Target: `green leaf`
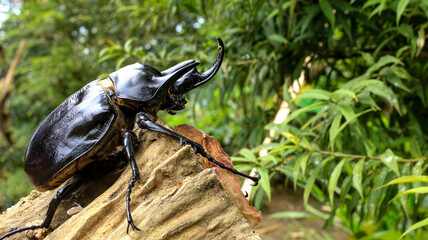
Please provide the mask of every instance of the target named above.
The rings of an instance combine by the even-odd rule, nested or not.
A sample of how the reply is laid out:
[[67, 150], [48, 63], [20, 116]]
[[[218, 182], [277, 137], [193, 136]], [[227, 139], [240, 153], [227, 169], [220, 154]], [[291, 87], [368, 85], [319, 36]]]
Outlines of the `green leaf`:
[[254, 167], [254, 166], [247, 164], [235, 164], [234, 167], [236, 170], [243, 172], [244, 171], [248, 171], [248, 172], [252, 170]]
[[427, 226], [428, 224], [428, 218], [425, 219], [414, 224], [407, 229], [400, 237], [400, 239], [406, 235], [410, 232], [422, 227]]
[[304, 124], [300, 129], [303, 130], [306, 128], [310, 127], [308, 126], [312, 126], [317, 123], [319, 123], [317, 122], [328, 116], [328, 112], [321, 112], [321, 111], [316, 114], [316, 115], [311, 118], [305, 123]]
[[353, 171], [353, 176], [352, 181], [355, 188], [359, 193], [362, 199], [364, 200], [364, 196], [362, 186], [362, 171], [364, 167], [364, 163], [365, 159], [361, 159], [357, 164], [355, 164]]
[[327, 103], [325, 102], [320, 102], [313, 104], [299, 109], [290, 114], [283, 124], [285, 125], [289, 123], [289, 122], [293, 120], [301, 114], [307, 112], [325, 105]]
[[378, 70], [386, 65], [391, 64], [402, 64], [402, 62], [400, 60], [393, 56], [389, 55], [384, 55], [386, 56], [383, 56], [372, 66], [368, 69], [369, 72], [373, 72]]
[[268, 197], [268, 200], [270, 203], [271, 199], [271, 193], [270, 180], [268, 170], [264, 168], [258, 168], [257, 171], [260, 174], [261, 178], [259, 182], [261, 187], [265, 192]]
[[344, 117], [345, 115], [346, 120], [350, 120], [354, 118], [355, 114], [355, 113], [351, 105], [344, 102], [340, 102], [342, 103], [339, 103], [339, 107], [343, 115]]
[[109, 54], [104, 56], [98, 60], [97, 60], [95, 64], [97, 65], [108, 60], [119, 57], [120, 56], [124, 54], [120, 52], [116, 53]]
[[392, 180], [386, 184], [379, 187], [378, 189], [381, 188], [391, 185], [396, 184], [403, 183], [420, 182], [424, 182], [428, 183], [428, 176], [404, 176], [402, 177], [397, 178], [393, 180]]
[[357, 114], [352, 118], [348, 120], [343, 124], [340, 127], [337, 131], [333, 132], [335, 134], [330, 135], [330, 140], [329, 147], [332, 144], [339, 133], [353, 121], [360, 116], [364, 114], [375, 110], [373, 109], [368, 109], [366, 110], [361, 112]]
[[299, 147], [295, 145], [282, 145], [277, 147], [276, 147], [271, 150], [270, 153], [275, 153], [283, 150], [290, 149], [295, 149]]
[[372, 84], [376, 84], [380, 81], [379, 80], [371, 79], [362, 80], [358, 79], [354, 79], [344, 84], [342, 88], [345, 89], [345, 88], [355, 92], [367, 87]]
[[338, 113], [334, 118], [331, 125], [329, 131], [329, 135], [330, 141], [331, 143], [333, 138], [334, 140], [337, 135], [339, 130], [339, 129], [342, 117], [342, 114]]
[[298, 137], [289, 132], [282, 132], [281, 135], [282, 135], [288, 139], [288, 140], [296, 145], [300, 145], [300, 142]]
[[314, 99], [316, 99], [328, 101], [330, 98], [331, 93], [329, 91], [318, 89], [306, 89], [308, 90], [303, 90], [299, 92], [295, 99], [298, 100], [305, 98]]
[[301, 20], [300, 19], [301, 27], [301, 32], [304, 33], [305, 33], [306, 29], [310, 26], [310, 24], [315, 16], [319, 13], [320, 9], [318, 6], [314, 5], [310, 5], [304, 8], [305, 15], [304, 13]]
[[375, 62], [373, 56], [370, 54], [372, 53], [362, 52], [363, 51], [359, 52], [364, 60], [365, 60], [368, 65], [373, 65]]
[[383, 47], [389, 43], [390, 41], [396, 37], [396, 35], [393, 35], [389, 37], [384, 39], [380, 44], [378, 44], [374, 52], [373, 51], [373, 56], [377, 56], [377, 55]]
[[401, 112], [400, 107], [398, 103], [398, 100], [394, 93], [389, 87], [382, 83], [383, 82], [378, 81], [378, 83], [369, 84], [371, 85], [366, 89], [369, 91], [376, 95], [377, 95], [386, 99], [397, 111], [401, 116]]
[[127, 53], [131, 53], [132, 49], [132, 42], [137, 38], [133, 38], [129, 39], [125, 42], [124, 47], [125, 52]]
[[360, 103], [368, 105], [373, 108], [377, 110], [381, 110], [379, 106], [376, 103], [374, 99], [370, 96], [370, 92], [364, 91], [362, 91], [362, 92], [358, 94], [359, 101]]
[[410, 152], [412, 156], [416, 158], [420, 158], [422, 157], [422, 153], [420, 148], [419, 145], [418, 140], [417, 142], [416, 138], [412, 138], [412, 140], [410, 142]]
[[326, 0], [319, 0], [319, 4], [321, 8], [322, 11], [326, 17], [329, 21], [331, 25], [331, 28], [334, 29], [335, 27], [335, 16], [333, 12], [333, 9], [330, 3]]
[[397, 160], [398, 158], [389, 148], [386, 152], [381, 155], [380, 156], [382, 162], [388, 167], [398, 176], [400, 176], [400, 173], [398, 167]]
[[399, 66], [392, 66], [391, 69], [399, 78], [407, 80], [411, 80], [413, 77], [406, 71], [407, 70]]
[[[380, 4], [370, 13], [369, 18], [373, 17], [376, 14], [381, 15], [382, 12], [385, 7], [386, 3], [385, 5], [385, 1], [381, 0], [383, 1], [380, 1]], [[367, 2], [365, 3], [371, 2], [370, 0]], [[364, 7], [366, 4], [362, 7], [364, 8]]]
[[386, 67], [382, 69], [379, 74], [385, 78], [388, 82], [392, 84], [392, 86], [399, 88], [408, 92], [412, 92], [411, 91], [394, 72], [392, 69], [393, 68]]
[[252, 151], [246, 148], [244, 148], [239, 151], [240, 156], [241, 155], [245, 157], [243, 158], [250, 160], [252, 162], [256, 162], [257, 160], [257, 158]]
[[306, 159], [307, 161], [307, 158], [308, 154], [301, 154], [296, 161], [294, 166], [293, 169], [293, 183], [294, 189], [296, 189], [297, 185], [298, 178], [300, 170], [301, 163]]
[[428, 192], [428, 187], [416, 187], [418, 188], [413, 188], [405, 191], [401, 193], [400, 193], [397, 195], [392, 199], [391, 199], [389, 203], [390, 203], [394, 200], [401, 196], [411, 194], [417, 194], [415, 193], [422, 194], [427, 194]]
[[398, 58], [402, 56], [403, 52], [405, 52], [405, 51], [410, 49], [410, 47], [411, 46], [407, 45], [405, 46], [404, 46], [397, 50], [395, 56], [396, 57]]
[[99, 52], [98, 57], [102, 57], [103, 56], [107, 53], [109, 52], [110, 48], [111, 47], [106, 47], [104, 48]]
[[128, 58], [129, 57], [125, 55], [125, 56], [122, 57], [117, 60], [116, 63], [115, 69], [119, 69], [122, 65]]
[[288, 40], [284, 37], [278, 34], [272, 34], [268, 36], [268, 40], [269, 38], [270, 40], [286, 44], [288, 43]]
[[420, 56], [419, 55], [424, 47], [425, 45], [425, 28], [423, 27], [421, 27], [418, 32], [418, 36], [416, 42], [416, 44], [418, 48], [416, 54], [416, 56]]
[[351, 20], [347, 18], [347, 15], [345, 15], [339, 12], [337, 16], [338, 16], [338, 20], [339, 24], [341, 24], [347, 36], [351, 43], [352, 44], [354, 44], [354, 38], [353, 38], [351, 29], [349, 23], [347, 22]]
[[306, 218], [311, 217], [311, 215], [305, 212], [291, 211], [282, 211], [284, 212], [279, 212], [272, 214], [269, 215], [269, 217], [274, 218], [282, 218], [295, 219]]
[[328, 215], [321, 211], [315, 208], [310, 205], [307, 206], [307, 211], [312, 214], [324, 220], [326, 220], [330, 217]]
[[328, 189], [331, 206], [332, 207], [334, 207], [334, 194], [337, 184], [338, 181], [341, 174], [342, 168], [344, 164], [347, 160], [346, 159], [339, 162], [334, 169], [330, 177], [328, 184]]
[[379, 205], [386, 190], [387, 189], [378, 189], [376, 188], [379, 187], [387, 181], [388, 172], [390, 172], [388, 168], [383, 168], [377, 176], [374, 182], [373, 188], [377, 189], [374, 191], [370, 191], [369, 194], [367, 202], [368, 210], [371, 215], [372, 218], [374, 218]]
[[240, 162], [238, 163], [243, 162], [248, 162], [246, 163], [253, 162], [247, 159], [248, 158], [240, 157], [231, 157], [232, 162], [235, 163], [236, 161], [236, 163]]
[[305, 156], [302, 157], [302, 159], [300, 163], [300, 167], [302, 171], [302, 175], [303, 177], [306, 171], [307, 161], [309, 157], [311, 154], [311, 152], [308, 153], [303, 155]]
[[350, 1], [340, 0], [331, 1], [333, 2], [331, 3], [336, 7], [344, 12], [348, 11], [351, 12], [358, 12], [359, 10], [359, 9], [354, 7], [350, 4], [353, 4], [348, 2]]
[[316, 179], [320, 171], [327, 163], [335, 158], [334, 156], [329, 156], [329, 157], [323, 160], [321, 164], [320, 164], [312, 171], [311, 172], [309, 177], [307, 181], [306, 182], [304, 190], [304, 204], [305, 208], [308, 208], [308, 204], [307, 204], [309, 199], [310, 193], [311, 192]]
[[369, 0], [367, 1], [366, 1], [362, 7], [362, 9], [364, 9], [368, 7], [379, 3], [380, 4], [382, 0]]
[[396, 31], [408, 39], [408, 40], [413, 39], [414, 39], [414, 31], [412, 26], [408, 24], [404, 23], [402, 24], [396, 28]]
[[266, 22], [275, 16], [279, 13], [279, 9], [275, 8], [267, 17], [265, 20], [265, 22]]
[[[348, 203], [353, 204], [355, 204], [356, 200], [357, 199], [353, 199], [350, 203], [348, 200], [349, 196], [354, 194], [349, 194], [352, 184], [352, 175], [349, 175], [345, 177], [343, 181], [340, 182], [340, 191], [339, 202], [339, 206], [343, 206], [343, 205]], [[346, 166], [348, 164], [345, 164], [345, 168]], [[350, 209], [349, 211], [351, 211]]]
[[351, 91], [346, 89], [340, 89], [333, 92], [330, 97], [332, 99], [339, 100], [347, 98], [351, 98], [356, 102], [358, 102], [358, 99], [354, 92]]
[[403, 14], [404, 11], [409, 2], [409, 0], [400, 0], [397, 5], [397, 9], [396, 24], [398, 25], [402, 14]]

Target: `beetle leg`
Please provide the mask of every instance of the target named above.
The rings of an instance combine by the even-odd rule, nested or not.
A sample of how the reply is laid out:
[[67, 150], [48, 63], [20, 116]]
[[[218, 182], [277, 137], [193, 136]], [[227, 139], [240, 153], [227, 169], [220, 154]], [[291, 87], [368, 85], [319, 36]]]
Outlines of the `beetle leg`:
[[132, 135], [134, 135], [130, 132], [126, 132], [123, 137], [124, 139], [124, 144], [126, 151], [131, 167], [133, 176], [132, 177], [129, 182], [127, 193], [126, 202], [127, 222], [128, 220], [127, 235], [128, 233], [130, 225], [131, 227], [134, 231], [136, 230], [140, 231], [140, 229], [136, 227], [133, 221], [130, 209], [130, 204], [131, 200], [130, 196], [132, 191], [132, 187], [134, 186], [135, 182], [139, 180], [140, 178], [139, 170], [134, 157], [134, 152], [132, 144]]
[[194, 149], [195, 153], [198, 153], [205, 157], [210, 161], [214, 163], [220, 167], [236, 174], [252, 180], [254, 182], [253, 186], [257, 186], [259, 181], [261, 177], [257, 172], [256, 175], [258, 176], [250, 176], [246, 174], [240, 172], [235, 169], [228, 167], [222, 163], [218, 161], [206, 153], [203, 147], [199, 144], [171, 130], [161, 126], [153, 122], [149, 116], [141, 112], [136, 115], [136, 123], [140, 128], [147, 129], [158, 132], [163, 133], [172, 137], [180, 141], [181, 146], [186, 144], [189, 145]]
[[40, 228], [48, 228], [53, 218], [55, 212], [58, 206], [65, 196], [69, 194], [72, 190], [82, 182], [82, 178], [79, 177], [67, 184], [57, 192], [56, 196], [53, 198], [49, 204], [45, 219], [41, 224], [37, 225], [15, 229], [11, 231], [0, 237], [0, 240], [10, 236], [17, 233], [28, 230], [32, 230]]

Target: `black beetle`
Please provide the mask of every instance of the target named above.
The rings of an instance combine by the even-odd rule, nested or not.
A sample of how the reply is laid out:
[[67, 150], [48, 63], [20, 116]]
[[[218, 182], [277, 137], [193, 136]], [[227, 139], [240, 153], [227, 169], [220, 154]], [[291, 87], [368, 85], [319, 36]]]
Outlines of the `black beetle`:
[[209, 70], [200, 74], [195, 67], [200, 64], [192, 60], [185, 61], [161, 72], [149, 66], [137, 63], [124, 67], [110, 74], [108, 79], [94, 80], [69, 97], [49, 115], [38, 128], [30, 140], [25, 156], [24, 168], [30, 180], [37, 190], [42, 191], [54, 189], [74, 175], [75, 179], [59, 190], [49, 205], [45, 220], [41, 224], [12, 230], [2, 236], [0, 240], [19, 232], [32, 229], [47, 228], [50, 224], [56, 209], [63, 198], [82, 182], [82, 177], [78, 175], [88, 164], [104, 158], [119, 145], [123, 143], [133, 174], [128, 186], [126, 199], [128, 230], [130, 225], [134, 230], [139, 230], [133, 222], [129, 207], [131, 190], [135, 183], [139, 178], [139, 173], [132, 146], [132, 129], [135, 123], [141, 128], [164, 133], [180, 141], [180, 144], [190, 144], [195, 151], [221, 167], [252, 180], [257, 184], [261, 175], [253, 176], [246, 175], [228, 167], [217, 161], [206, 153], [202, 146], [176, 133], [153, 122], [149, 115], [156, 115], [157, 110], [164, 110], [171, 114], [175, 111], [184, 109], [186, 93], [195, 88], [209, 81], [219, 69], [224, 55], [224, 45], [221, 39], [217, 38], [219, 51], [215, 62]]

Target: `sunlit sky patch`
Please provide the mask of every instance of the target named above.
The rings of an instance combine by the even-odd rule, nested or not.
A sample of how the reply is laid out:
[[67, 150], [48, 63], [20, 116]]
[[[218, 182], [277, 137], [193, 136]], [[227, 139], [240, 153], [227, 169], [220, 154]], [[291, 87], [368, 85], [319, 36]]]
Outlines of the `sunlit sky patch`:
[[20, 14], [20, 8], [22, 4], [22, 1], [16, 0], [17, 1], [5, 0], [0, 0], [0, 27], [7, 18], [10, 13], [16, 14]]

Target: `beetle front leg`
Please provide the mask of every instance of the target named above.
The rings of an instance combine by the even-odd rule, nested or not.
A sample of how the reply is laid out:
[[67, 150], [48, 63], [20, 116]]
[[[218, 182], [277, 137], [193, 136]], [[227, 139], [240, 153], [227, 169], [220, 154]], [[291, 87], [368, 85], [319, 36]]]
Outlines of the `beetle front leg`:
[[185, 145], [185, 144], [189, 145], [194, 149], [195, 153], [198, 153], [205, 157], [210, 161], [214, 163], [220, 167], [236, 174], [252, 180], [254, 182], [253, 186], [257, 186], [261, 177], [256, 171], [256, 176], [250, 176], [246, 174], [240, 172], [235, 169], [228, 167], [222, 163], [218, 161], [206, 153], [203, 147], [199, 144], [171, 130], [161, 126], [153, 122], [149, 116], [141, 112], [136, 115], [136, 122], [139, 127], [144, 129], [148, 129], [154, 131], [166, 134], [180, 141], [180, 145]]
[[134, 231], [136, 230], [140, 231], [140, 229], [136, 227], [133, 221], [130, 209], [130, 204], [131, 200], [130, 196], [132, 191], [132, 187], [134, 186], [135, 182], [139, 180], [140, 178], [139, 170], [134, 157], [134, 152], [132, 142], [132, 135], [134, 135], [130, 132], [126, 132], [123, 137], [124, 139], [124, 146], [126, 150], [127, 156], [131, 166], [133, 176], [132, 177], [129, 182], [128, 188], [127, 190], [126, 205], [127, 219], [128, 223], [127, 232], [128, 233], [130, 225]]
[[58, 206], [65, 196], [66, 196], [77, 186], [82, 182], [82, 178], [79, 177], [67, 184], [62, 188], [58, 191], [54, 198], [53, 198], [49, 204], [45, 220], [40, 224], [27, 227], [19, 228], [11, 231], [0, 237], [0, 240], [10, 236], [14, 234], [28, 230], [32, 230], [40, 228], [48, 228], [53, 218], [55, 212]]

